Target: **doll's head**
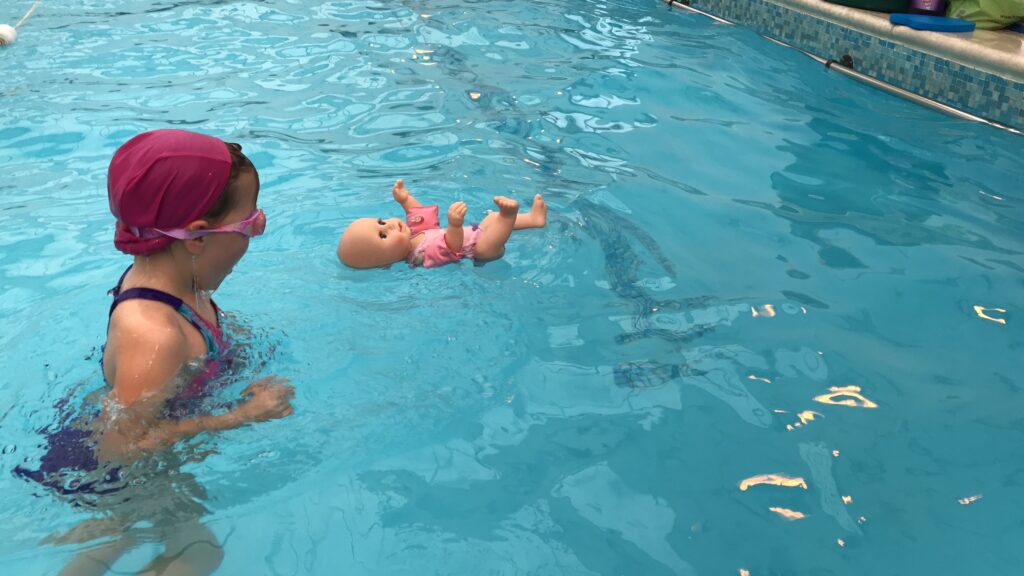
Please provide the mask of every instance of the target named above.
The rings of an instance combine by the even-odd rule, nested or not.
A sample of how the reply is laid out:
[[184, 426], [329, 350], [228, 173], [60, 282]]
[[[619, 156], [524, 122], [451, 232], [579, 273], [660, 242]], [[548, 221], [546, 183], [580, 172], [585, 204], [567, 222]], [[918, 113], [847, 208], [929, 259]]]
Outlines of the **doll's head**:
[[401, 218], [380, 219], [370, 218], [362, 218], [356, 220], [346, 228], [339, 241], [337, 253], [340, 261], [349, 267], [362, 269], [387, 266], [405, 259], [412, 249], [410, 228]]

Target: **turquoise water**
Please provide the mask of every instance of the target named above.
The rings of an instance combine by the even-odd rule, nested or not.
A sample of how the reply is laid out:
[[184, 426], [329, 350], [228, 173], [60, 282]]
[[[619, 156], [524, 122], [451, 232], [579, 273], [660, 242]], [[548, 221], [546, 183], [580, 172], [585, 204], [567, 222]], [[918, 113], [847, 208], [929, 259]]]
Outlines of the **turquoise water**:
[[[45, 1], [0, 56], [0, 318], [0, 445], [0, 562], [10, 574], [52, 574], [86, 545], [51, 546], [39, 542], [92, 516], [10, 472], [39, 461], [43, 429], [57, 423], [62, 400], [74, 406], [103, 385], [98, 363], [111, 287], [128, 260], [113, 249], [104, 173], [114, 149], [137, 131], [182, 126], [241, 142], [259, 169], [268, 228], [215, 296], [249, 352], [234, 387], [271, 372], [291, 379], [297, 389], [294, 417], [191, 441], [180, 448], [184, 472], [205, 490], [203, 523], [224, 542], [223, 574], [901, 574], [1012, 574], [1024, 563], [1021, 360], [1024, 347], [1024, 219], [1020, 137], [945, 117], [860, 85], [746, 31], [645, 1], [210, 2]], [[391, 215], [390, 186], [400, 176], [426, 202], [465, 200], [479, 217], [497, 192], [525, 200], [541, 192], [552, 206], [548, 228], [515, 234], [503, 261], [479, 267], [351, 272], [337, 264], [333, 250], [342, 225], [356, 216]], [[132, 574], [161, 549], [146, 540], [113, 567]], [[0, 21], [17, 21], [27, 3], [6, 7]]]

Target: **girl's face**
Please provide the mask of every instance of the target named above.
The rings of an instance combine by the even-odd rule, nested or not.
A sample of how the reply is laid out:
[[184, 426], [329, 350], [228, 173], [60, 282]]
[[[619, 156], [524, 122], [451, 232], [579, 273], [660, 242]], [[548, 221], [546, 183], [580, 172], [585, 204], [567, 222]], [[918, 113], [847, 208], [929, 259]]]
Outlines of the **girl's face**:
[[[240, 233], [215, 233], [203, 237], [205, 247], [197, 258], [197, 272], [200, 288], [212, 291], [217, 289], [248, 249], [250, 238]], [[211, 223], [211, 226], [234, 224], [246, 219], [255, 211], [259, 190], [259, 181], [256, 171], [250, 168], [242, 170], [227, 191], [236, 203], [220, 222]]]

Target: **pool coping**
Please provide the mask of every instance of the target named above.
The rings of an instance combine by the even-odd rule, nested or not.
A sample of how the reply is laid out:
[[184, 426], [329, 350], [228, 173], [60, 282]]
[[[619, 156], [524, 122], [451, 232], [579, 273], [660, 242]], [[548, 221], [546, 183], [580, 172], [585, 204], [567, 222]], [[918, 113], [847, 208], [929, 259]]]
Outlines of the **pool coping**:
[[[1024, 82], [1024, 34], [997, 31], [981, 30], [965, 33], [947, 33], [916, 30], [905, 26], [892, 25], [887, 14], [835, 4], [821, 0], [770, 0], [772, 3], [849, 28], [931, 54], [980, 69], [1015, 82]], [[1017, 53], [1010, 53], [1012, 45], [1016, 43]]]

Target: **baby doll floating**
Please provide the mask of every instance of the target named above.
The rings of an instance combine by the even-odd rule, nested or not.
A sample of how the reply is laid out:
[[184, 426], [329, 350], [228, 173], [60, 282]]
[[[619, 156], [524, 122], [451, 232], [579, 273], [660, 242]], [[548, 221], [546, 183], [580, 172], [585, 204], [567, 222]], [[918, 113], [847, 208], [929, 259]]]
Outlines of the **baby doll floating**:
[[437, 267], [466, 258], [480, 263], [499, 259], [503, 256], [505, 244], [514, 230], [541, 228], [546, 225], [547, 207], [541, 196], [536, 194], [530, 212], [519, 213], [519, 202], [503, 196], [497, 196], [493, 199], [499, 210], [489, 214], [478, 224], [462, 227], [468, 206], [459, 200], [449, 207], [447, 229], [440, 229], [438, 206], [423, 206], [406, 188], [402, 180], [397, 180], [392, 191], [394, 199], [402, 206], [406, 214], [405, 222], [400, 218], [360, 218], [349, 225], [340, 237], [337, 253], [340, 261], [349, 267], [361, 269], [383, 267], [404, 260], [411, 266]]

